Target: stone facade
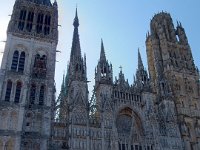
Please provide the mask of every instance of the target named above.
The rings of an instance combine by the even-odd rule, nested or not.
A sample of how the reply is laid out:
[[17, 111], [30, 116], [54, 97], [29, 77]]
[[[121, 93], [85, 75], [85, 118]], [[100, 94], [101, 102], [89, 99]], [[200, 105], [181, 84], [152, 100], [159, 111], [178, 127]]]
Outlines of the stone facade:
[[86, 59], [81, 56], [78, 28], [79, 25], [77, 13], [74, 22], [74, 32], [71, 53], [66, 76], [64, 76], [60, 94], [58, 98], [57, 105], [58, 110], [56, 116], [57, 118], [54, 124], [52, 143], [52, 149], [89, 150], [185, 150], [199, 150], [199, 101], [200, 97], [199, 88], [199, 73], [194, 64], [192, 55], [184, 29], [178, 21], [176, 30], [173, 24], [171, 17], [168, 13], [161, 12], [153, 17], [150, 24], [150, 33], [147, 34], [146, 43], [149, 72], [144, 68], [139, 49], [138, 52], [138, 65], [133, 85], [129, 84], [121, 70], [118, 77], [113, 82], [113, 75], [112, 64], [109, 64], [106, 58], [104, 46], [102, 40], [101, 45], [100, 59], [95, 70], [95, 84], [92, 98], [88, 99], [88, 94], [86, 68]]
[[175, 29], [171, 16], [167, 13], [162, 12], [155, 15], [152, 19], [150, 25], [150, 33], [147, 34], [146, 45], [148, 64], [148, 73], [143, 64], [139, 49], [138, 52], [138, 65], [133, 84], [129, 84], [124, 75], [121, 69], [117, 78], [113, 79], [113, 72], [112, 65], [107, 61], [103, 41], [101, 41], [100, 57], [95, 70], [95, 84], [92, 97], [89, 98], [86, 60], [86, 56], [82, 57], [78, 28], [79, 22], [77, 9], [73, 25], [74, 31], [70, 59], [67, 69], [67, 73], [63, 78], [60, 95], [55, 101], [55, 93], [54, 80], [56, 56], [56, 48], [58, 40], [58, 10], [56, 0], [52, 5], [50, 0], [16, 0], [8, 27], [6, 44], [0, 72], [0, 150], [40, 150], [62, 150], [66, 149], [75, 150], [200, 150], [200, 112], [199, 108], [200, 92], [199, 72], [193, 61], [192, 53], [183, 27], [179, 21]]
[[55, 62], [56, 49], [58, 38], [58, 32], [57, 28], [58, 24], [58, 14], [56, 1], [53, 5], [49, 0], [37, 1], [38, 2], [27, 0], [16, 0], [13, 8], [13, 12], [7, 30], [7, 38], [0, 73], [0, 140], [0, 150], [29, 150], [31, 149], [40, 150], [48, 149], [49, 141], [51, 135], [52, 105], [54, 101], [54, 97], [55, 89], [54, 84]]

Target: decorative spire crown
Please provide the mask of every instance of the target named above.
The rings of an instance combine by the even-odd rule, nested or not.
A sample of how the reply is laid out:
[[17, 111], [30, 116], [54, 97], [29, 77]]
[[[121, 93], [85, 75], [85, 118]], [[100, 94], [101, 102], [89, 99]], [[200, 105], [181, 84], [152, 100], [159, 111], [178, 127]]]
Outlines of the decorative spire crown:
[[79, 23], [78, 15], [77, 10], [77, 9], [76, 7], [76, 11], [73, 26], [74, 24], [73, 42], [72, 40], [71, 58], [72, 59], [75, 57], [81, 59], [81, 53], [80, 42], [78, 29]]
[[76, 6], [75, 18], [74, 19], [74, 23], [73, 24], [75, 28], [78, 28], [79, 26], [79, 22], [78, 15], [77, 8]]
[[144, 67], [141, 56], [139, 48], [138, 49], [138, 69], [144, 69]]
[[103, 41], [101, 38], [101, 50], [100, 57], [100, 61], [106, 61], [105, 51]]

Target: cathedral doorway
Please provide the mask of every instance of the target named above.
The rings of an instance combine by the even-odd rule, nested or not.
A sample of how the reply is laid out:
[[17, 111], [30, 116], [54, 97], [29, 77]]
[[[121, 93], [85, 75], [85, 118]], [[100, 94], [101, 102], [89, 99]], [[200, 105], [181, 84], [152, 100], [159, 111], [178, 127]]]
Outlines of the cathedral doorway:
[[142, 144], [141, 146], [142, 141], [142, 137], [143, 133], [142, 124], [140, 118], [131, 108], [127, 107], [126, 107], [119, 112], [116, 119], [116, 124], [118, 136], [118, 144], [119, 150], [142, 150]]

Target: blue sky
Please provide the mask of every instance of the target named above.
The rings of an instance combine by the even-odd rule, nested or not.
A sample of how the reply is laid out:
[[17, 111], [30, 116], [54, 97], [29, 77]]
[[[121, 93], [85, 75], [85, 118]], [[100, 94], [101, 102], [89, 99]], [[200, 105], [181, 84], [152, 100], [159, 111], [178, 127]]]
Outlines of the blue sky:
[[[141, 53], [144, 63], [147, 69], [146, 54], [146, 45], [145, 47], [146, 34], [149, 29], [150, 20], [153, 16], [155, 14], [163, 10], [170, 13], [174, 22], [175, 27], [176, 25], [176, 20], [180, 21], [185, 29], [193, 54], [195, 63], [200, 69], [200, 55], [199, 51], [200, 33], [200, 0], [123, 0], [125, 1], [119, 0], [57, 0], [59, 8], [59, 24], [63, 27], [59, 27], [59, 39], [58, 50], [62, 51], [62, 53], [57, 55], [57, 59], [56, 74], [55, 78], [57, 87], [57, 95], [59, 92], [62, 79], [62, 75], [66, 69], [70, 54], [71, 48], [73, 29], [72, 25], [75, 12], [76, 5], [78, 5], [78, 13], [80, 24], [79, 30], [82, 54], [86, 53], [87, 58], [88, 80], [93, 82], [89, 83], [90, 92], [94, 83], [94, 70], [99, 58], [101, 37], [103, 39], [107, 58], [113, 65], [114, 76], [117, 76], [119, 71], [119, 66], [122, 66], [125, 77], [129, 79], [129, 83], [133, 83], [133, 76], [135, 73], [137, 65], [137, 49], [140, 48]], [[10, 17], [7, 15], [11, 14], [14, 0], [8, 0], [7, 2], [0, 5], [1, 12], [0, 15], [1, 20], [0, 23], [0, 41], [5, 40], [6, 38], [6, 29]], [[4, 47], [4, 43], [0, 43], [0, 51], [3, 51]]]

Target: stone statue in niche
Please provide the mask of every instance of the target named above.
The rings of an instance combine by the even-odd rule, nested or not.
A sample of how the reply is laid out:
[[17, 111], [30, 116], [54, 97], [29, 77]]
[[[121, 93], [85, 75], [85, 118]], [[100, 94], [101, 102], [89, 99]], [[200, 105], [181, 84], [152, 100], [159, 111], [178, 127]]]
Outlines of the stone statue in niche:
[[46, 56], [45, 55], [41, 56], [38, 54], [37, 54], [35, 58], [34, 66], [33, 71], [33, 76], [37, 78], [45, 78], [46, 76]]

